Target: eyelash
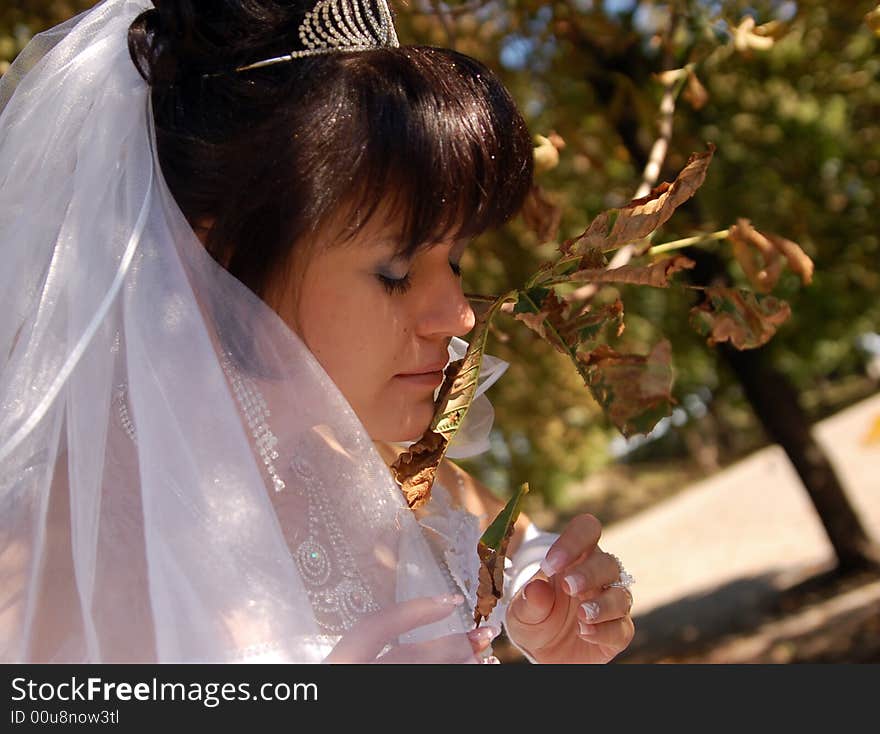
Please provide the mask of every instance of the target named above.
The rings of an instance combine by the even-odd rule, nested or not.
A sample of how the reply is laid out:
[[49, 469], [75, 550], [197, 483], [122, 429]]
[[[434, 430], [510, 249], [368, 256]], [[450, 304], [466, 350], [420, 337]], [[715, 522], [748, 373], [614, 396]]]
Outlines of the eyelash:
[[[409, 274], [400, 279], [393, 279], [378, 273], [377, 277], [389, 294], [402, 294], [407, 292], [411, 286], [411, 280]], [[449, 263], [450, 267], [457, 277], [461, 277], [461, 267], [459, 264]]]

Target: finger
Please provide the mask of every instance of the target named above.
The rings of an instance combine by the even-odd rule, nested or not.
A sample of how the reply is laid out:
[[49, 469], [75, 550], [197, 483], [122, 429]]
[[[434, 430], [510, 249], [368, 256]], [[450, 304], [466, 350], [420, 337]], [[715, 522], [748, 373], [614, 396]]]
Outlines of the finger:
[[438, 597], [421, 597], [392, 605], [362, 619], [346, 632], [324, 661], [330, 663], [363, 662], [373, 661], [386, 644], [404, 632], [439, 620], [449, 616], [455, 608], [464, 602], [463, 596], [457, 594]]
[[541, 569], [548, 577], [560, 572], [582, 555], [593, 550], [601, 535], [601, 524], [594, 516], [587, 514], [581, 514], [573, 518], [568, 524], [563, 532], [548, 551], [545, 558], [541, 563]]
[[584, 593], [589, 590], [600, 589], [618, 580], [620, 573], [618, 562], [612, 555], [604, 552], [597, 548], [582, 560], [566, 568], [562, 586], [563, 590], [571, 596], [576, 596]]
[[619, 650], [626, 648], [632, 640], [634, 635], [634, 625], [631, 617], [627, 616], [622, 618], [596, 624], [588, 624], [578, 620], [578, 638], [590, 643]]
[[489, 646], [492, 638], [488, 636], [475, 649], [474, 642], [464, 633], [457, 633], [418, 643], [407, 643], [395, 646], [374, 662], [382, 664], [410, 664], [414, 663], [449, 664], [476, 663], [478, 659], [478, 654]]
[[592, 599], [581, 604], [577, 613], [578, 619], [589, 624], [596, 624], [621, 618], [629, 614], [632, 607], [632, 598], [628, 590], [616, 587], [608, 589]]
[[488, 648], [493, 640], [500, 634], [500, 629], [492, 625], [485, 625], [469, 631], [466, 635], [472, 647], [473, 652], [477, 654]]
[[556, 594], [550, 581], [540, 578], [533, 578], [525, 586], [512, 600], [508, 608], [507, 614], [523, 624], [534, 625], [543, 622], [551, 613], [554, 607]]

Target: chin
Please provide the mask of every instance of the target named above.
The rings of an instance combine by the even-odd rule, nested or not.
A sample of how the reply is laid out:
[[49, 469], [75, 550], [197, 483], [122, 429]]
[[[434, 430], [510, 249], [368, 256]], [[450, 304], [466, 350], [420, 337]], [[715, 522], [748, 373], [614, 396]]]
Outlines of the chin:
[[376, 430], [369, 430], [371, 439], [393, 443], [414, 442], [421, 438], [430, 426], [433, 418], [433, 402], [426, 411], [418, 410], [410, 411], [392, 424], [386, 420], [376, 426]]

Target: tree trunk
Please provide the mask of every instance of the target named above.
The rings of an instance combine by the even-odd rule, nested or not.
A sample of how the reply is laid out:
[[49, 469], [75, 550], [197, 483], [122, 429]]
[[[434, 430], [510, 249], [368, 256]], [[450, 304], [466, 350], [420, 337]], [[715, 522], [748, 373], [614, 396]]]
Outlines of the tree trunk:
[[[718, 346], [718, 354], [730, 368], [744, 389], [746, 398], [768, 437], [783, 448], [799, 476], [818, 514], [837, 557], [839, 573], [846, 573], [867, 569], [880, 569], [880, 548], [871, 540], [849, 500], [825, 452], [812, 435], [808, 419], [799, 402], [798, 393], [788, 378], [769, 363], [766, 347], [752, 350], [738, 351], [726, 343]], [[698, 264], [692, 273], [693, 282], [704, 285], [726, 279], [726, 269], [717, 254], [691, 248], [688, 253]]]
[[844, 573], [880, 566], [880, 553], [869, 537], [843, 489], [833, 467], [824, 451], [812, 435], [807, 417], [800, 406], [797, 393], [786, 376], [767, 363], [762, 349], [739, 351], [726, 345], [720, 345], [719, 354], [730, 367], [744, 389], [747, 399], [769, 438], [783, 448], [798, 474], [819, 516], [837, 557], [839, 572]]

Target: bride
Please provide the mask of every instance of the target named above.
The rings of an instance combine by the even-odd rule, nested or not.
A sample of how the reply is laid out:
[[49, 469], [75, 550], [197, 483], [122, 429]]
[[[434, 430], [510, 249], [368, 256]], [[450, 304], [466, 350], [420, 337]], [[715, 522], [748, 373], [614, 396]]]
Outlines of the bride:
[[[532, 146], [525, 124], [506, 90], [483, 64], [450, 50], [399, 45], [385, 0], [227, 2], [109, 0], [35, 38], [0, 81], [0, 298], [0, 659], [7, 661], [122, 661], [475, 662], [491, 660], [491, 642], [503, 623], [510, 640], [533, 662], [608, 662], [629, 644], [632, 634], [630, 578], [615, 557], [598, 549], [599, 521], [580, 514], [558, 535], [541, 532], [522, 516], [513, 539], [504, 597], [484, 627], [473, 629], [478, 537], [501, 507], [489, 490], [445, 459], [428, 504], [409, 511], [387, 467], [430, 423], [443, 367], [463, 353], [475, 316], [460, 286], [460, 260], [469, 240], [515, 215], [531, 184]], [[493, 416], [485, 392], [507, 365], [487, 356], [477, 400], [447, 456], [457, 459], [483, 450]]]

